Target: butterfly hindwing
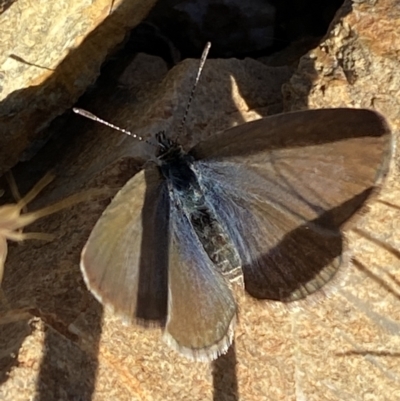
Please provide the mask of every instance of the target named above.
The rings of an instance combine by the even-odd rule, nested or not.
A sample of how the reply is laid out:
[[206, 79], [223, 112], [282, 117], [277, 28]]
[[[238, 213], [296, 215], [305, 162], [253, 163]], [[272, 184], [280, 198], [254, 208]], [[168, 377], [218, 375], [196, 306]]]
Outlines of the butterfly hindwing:
[[168, 321], [166, 327], [166, 339], [168, 343], [192, 359], [206, 361], [215, 359], [219, 355], [227, 350], [232, 340], [236, 313], [236, 306], [234, 298], [226, 280], [216, 269], [208, 257], [185, 214], [176, 207], [172, 206], [171, 211], [172, 239], [170, 251], [169, 276], [169, 296]]

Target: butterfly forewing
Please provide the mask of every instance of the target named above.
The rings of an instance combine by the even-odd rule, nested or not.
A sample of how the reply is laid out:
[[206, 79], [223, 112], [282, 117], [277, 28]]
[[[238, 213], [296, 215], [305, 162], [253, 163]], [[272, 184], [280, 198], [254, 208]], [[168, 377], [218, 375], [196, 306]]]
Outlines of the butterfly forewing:
[[233, 330], [236, 314], [236, 305], [231, 291], [225, 279], [215, 268], [206, 253], [184, 213], [173, 207], [171, 207], [171, 215], [173, 238], [170, 254], [169, 273], [169, 289], [170, 293], [168, 313], [168, 320], [165, 333], [167, 342], [187, 356], [193, 359], [206, 361], [215, 359], [220, 354], [225, 353], [232, 341]]
[[[329, 144], [339, 140], [344, 140], [352, 138], [376, 138], [380, 148], [377, 152], [385, 155], [385, 159], [389, 158], [387, 151], [391, 139], [390, 130], [384, 118], [379, 114], [371, 110], [346, 108], [337, 108], [333, 109], [325, 109], [309, 110], [278, 114], [234, 127], [197, 144], [190, 152], [197, 159], [211, 160], [216, 158], [221, 159], [238, 157], [247, 164], [252, 162], [252, 155], [261, 153], [265, 155], [266, 150], [288, 148], [300, 148], [306, 145]], [[357, 157], [354, 150], [354, 157]]]
[[169, 206], [165, 183], [153, 163], [137, 174], [119, 191], [96, 224], [82, 253], [81, 266], [87, 285], [101, 302], [112, 307], [116, 312], [128, 321], [136, 321], [161, 323], [165, 322], [167, 310], [168, 278]]
[[380, 115], [368, 110], [333, 109], [291, 113], [274, 116], [233, 128], [195, 147], [191, 152], [198, 160], [195, 165], [208, 199], [241, 255], [243, 272], [247, 291], [257, 297], [289, 301], [301, 298], [315, 291], [332, 278], [342, 261], [343, 242], [340, 231], [342, 225], [360, 208], [387, 171], [390, 153], [389, 129]]

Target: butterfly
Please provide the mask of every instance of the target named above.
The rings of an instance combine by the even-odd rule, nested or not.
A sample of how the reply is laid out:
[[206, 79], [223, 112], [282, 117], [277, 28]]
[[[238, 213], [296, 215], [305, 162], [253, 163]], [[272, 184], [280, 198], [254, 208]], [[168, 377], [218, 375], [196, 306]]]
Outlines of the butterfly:
[[[342, 228], [353, 215], [357, 214], [388, 172], [392, 143], [390, 130], [384, 118], [374, 110], [338, 108], [293, 112], [274, 115], [228, 129], [186, 150], [163, 132], [157, 133], [154, 156], [144, 164], [143, 169], [131, 178], [117, 194], [95, 225], [81, 254], [81, 268], [87, 286], [99, 301], [110, 307], [127, 321], [163, 325], [166, 342], [184, 355], [196, 361], [211, 361], [227, 351], [232, 341], [238, 310], [233, 291], [234, 283], [242, 283], [249, 294], [257, 298], [289, 302], [301, 299], [315, 292], [332, 279], [340, 266], [344, 264]], [[195, 84], [190, 95], [184, 121], [209, 48], [209, 43], [202, 56]], [[81, 109], [73, 109], [77, 113], [133, 135]]]

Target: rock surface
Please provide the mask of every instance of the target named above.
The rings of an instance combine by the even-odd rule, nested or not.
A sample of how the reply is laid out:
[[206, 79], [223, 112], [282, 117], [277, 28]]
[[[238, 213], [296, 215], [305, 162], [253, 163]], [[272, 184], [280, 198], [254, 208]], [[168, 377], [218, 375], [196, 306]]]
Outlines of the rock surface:
[[[163, 344], [159, 330], [125, 326], [97, 303], [86, 289], [79, 270], [79, 255], [92, 227], [106, 205], [105, 200], [82, 204], [36, 223], [28, 231], [56, 232], [57, 240], [47, 244], [32, 242], [10, 246], [3, 285], [9, 308], [0, 315], [0, 399], [9, 400], [155, 400], [354, 400], [400, 400], [400, 289], [400, 229], [400, 193], [397, 157], [395, 153], [391, 174], [384, 186], [380, 197], [347, 235], [355, 262], [348, 268], [346, 283], [329, 297], [312, 304], [305, 302], [303, 308], [294, 310], [245, 297], [240, 300], [240, 316], [235, 345], [228, 354], [212, 364], [190, 363]], [[187, 135], [181, 140], [187, 146], [230, 126], [281, 111], [283, 102], [280, 89], [285, 82], [285, 109], [298, 109], [343, 106], [376, 108], [387, 117], [397, 137], [400, 121], [398, 102], [399, 81], [400, 9], [394, 0], [352, 2], [346, 1], [323, 42], [302, 58], [294, 76], [286, 67], [269, 67], [253, 60], [210, 60], [206, 65], [187, 122]], [[135, 171], [138, 165], [120, 157], [141, 154], [141, 148], [132, 140], [101, 126], [87, 123], [76, 116], [57, 129], [79, 132], [79, 140], [69, 146], [64, 157], [58, 160], [59, 177], [31, 206], [37, 208], [84, 188], [105, 185], [118, 189]], [[179, 125], [198, 62], [186, 60], [170, 71], [158, 86], [165, 71], [161, 62], [158, 76], [152, 75], [154, 82], [141, 90], [136, 79], [125, 79], [126, 85], [135, 85], [135, 96], [129, 95], [129, 88], [116, 92], [112, 98], [98, 98], [90, 110], [142, 136]]]
[[155, 1], [98, 0], [85, 2], [70, 0], [58, 2], [19, 0], [8, 4], [0, 14], [0, 112], [0, 175], [13, 166], [20, 160], [23, 153], [38, 136], [40, 131], [56, 117], [72, 106], [99, 74], [100, 67], [111, 50], [122, 41], [129, 30], [142, 21], [150, 10]]

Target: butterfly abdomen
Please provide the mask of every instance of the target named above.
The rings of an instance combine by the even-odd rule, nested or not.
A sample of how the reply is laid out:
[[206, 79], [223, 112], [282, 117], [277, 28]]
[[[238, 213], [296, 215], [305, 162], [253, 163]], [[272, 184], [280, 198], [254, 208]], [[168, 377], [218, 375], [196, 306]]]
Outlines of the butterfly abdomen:
[[220, 273], [221, 273], [230, 281], [239, 281], [243, 286], [243, 281], [240, 258], [229, 236], [223, 229], [221, 225], [217, 220], [210, 209], [206, 205], [200, 206], [190, 214], [190, 220], [195, 231], [207, 254]]

